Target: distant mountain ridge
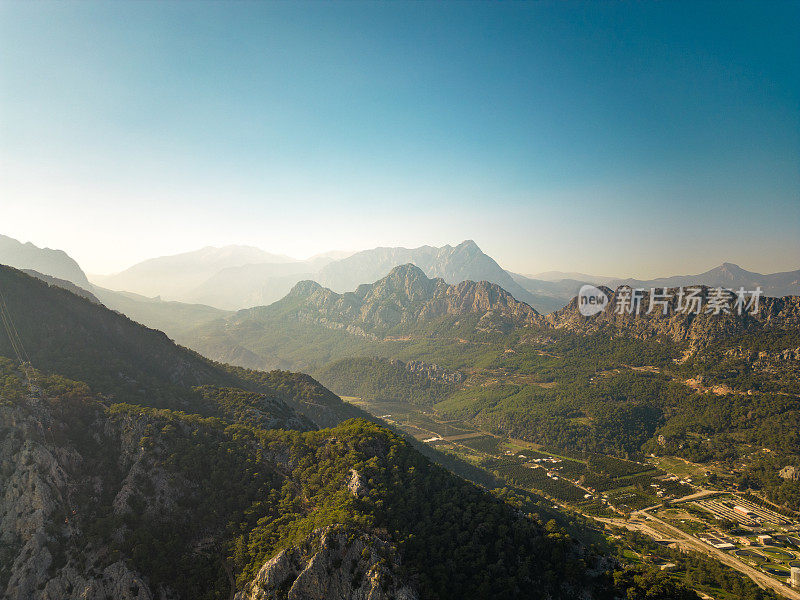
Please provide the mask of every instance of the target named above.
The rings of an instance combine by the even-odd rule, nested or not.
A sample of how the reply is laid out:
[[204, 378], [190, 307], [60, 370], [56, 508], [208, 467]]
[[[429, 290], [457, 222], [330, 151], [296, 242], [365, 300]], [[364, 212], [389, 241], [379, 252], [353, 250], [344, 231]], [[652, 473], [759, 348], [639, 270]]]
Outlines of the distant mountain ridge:
[[[196, 251], [147, 260], [113, 276], [91, 276], [98, 287], [92, 285], [76, 262], [63, 252], [21, 243], [6, 236], [0, 236], [0, 263], [31, 270], [70, 282], [98, 296], [111, 308], [132, 314], [143, 323], [162, 329], [177, 337], [187, 329], [234, 310], [270, 304], [284, 297], [297, 282], [308, 279], [339, 293], [355, 290], [359, 285], [373, 283], [401, 264], [413, 263], [429, 277], [439, 277], [450, 284], [466, 281], [488, 281], [498, 285], [542, 314], [548, 314], [564, 307], [585, 283], [615, 288], [622, 284], [645, 288], [695, 285], [721, 286], [731, 289], [760, 287], [765, 295], [775, 297], [800, 294], [800, 270], [769, 274], [752, 272], [728, 262], [699, 275], [680, 275], [647, 280], [600, 277], [581, 273], [552, 271], [529, 276], [506, 271], [471, 239], [454, 246], [406, 248], [381, 247], [354, 253], [332, 251], [301, 261], [248, 246], [207, 247]], [[163, 297], [173, 302], [156, 306]], [[165, 317], [166, 312], [177, 317], [174, 322]], [[207, 305], [196, 309], [191, 305]]]
[[726, 262], [721, 265], [703, 273], [695, 275], [681, 275], [658, 278], [650, 280], [626, 279], [617, 279], [609, 281], [607, 286], [614, 288], [624, 285], [647, 288], [656, 287], [676, 287], [692, 285], [705, 285], [711, 287], [720, 287], [737, 290], [740, 286], [750, 291], [760, 286], [765, 296], [778, 297], [796, 295], [800, 295], [800, 269], [792, 271], [769, 274], [764, 274], [748, 271], [735, 264]]
[[30, 269], [42, 274], [68, 281], [85, 289], [91, 291], [91, 285], [85, 274], [77, 262], [63, 251], [47, 248], [40, 248], [29, 242], [24, 244], [14, 239], [0, 234], [0, 263], [19, 269]]
[[332, 263], [323, 268], [315, 279], [322, 285], [340, 293], [355, 289], [359, 285], [376, 281], [390, 272], [393, 268], [403, 264], [414, 264], [429, 277], [442, 279], [449, 284], [454, 284], [464, 281], [487, 281], [501, 286], [518, 300], [531, 304], [535, 301], [531, 294], [515, 282], [509, 273], [503, 269], [489, 256], [484, 253], [473, 240], [467, 240], [454, 247], [447, 245], [440, 248], [425, 246], [411, 249], [403, 248], [377, 248], [356, 253], [349, 257]]
[[135, 292], [147, 296], [163, 296], [173, 300], [177, 299], [186, 300], [185, 294], [225, 268], [261, 263], [288, 263], [294, 260], [286, 256], [272, 254], [251, 246], [230, 245], [219, 248], [209, 246], [195, 251], [150, 259], [137, 264], [117, 274], [108, 276], [92, 276], [96, 283], [108, 288]]
[[[517, 274], [512, 274], [515, 281], [529, 292], [535, 296], [537, 308], [546, 313], [560, 309], [576, 296], [582, 285], [586, 284], [607, 286], [612, 289], [625, 285], [635, 288], [671, 288], [694, 285], [701, 285], [736, 290], [742, 287], [749, 291], [760, 287], [765, 296], [782, 297], [800, 294], [800, 270], [770, 274], [762, 274], [748, 271], [732, 263], [724, 263], [719, 266], [698, 275], [680, 275], [647, 280], [598, 277], [575, 273], [552, 272], [540, 274], [540, 279]], [[569, 278], [558, 278], [562, 275], [573, 276]]]
[[313, 278], [322, 266], [329, 263], [332, 259], [322, 257], [308, 261], [284, 263], [258, 263], [224, 268], [187, 293], [193, 301], [227, 310], [235, 310], [255, 306], [271, 304], [286, 295], [297, 282], [303, 279]]
[[519, 275], [528, 279], [551, 282], [557, 282], [565, 280], [571, 280], [587, 282], [597, 285], [606, 283], [619, 278], [615, 277], [592, 275], [579, 272], [548, 271], [529, 275], [527, 274]]
[[467, 240], [455, 246], [407, 248], [376, 248], [354, 253], [336, 251], [322, 254], [303, 261], [272, 255], [251, 247], [231, 246], [220, 248], [205, 248], [197, 251], [147, 260], [113, 276], [92, 276], [95, 283], [107, 288], [132, 292], [150, 297], [157, 296], [189, 303], [204, 304], [225, 310], [234, 310], [270, 304], [285, 296], [296, 282], [309, 278], [339, 293], [354, 290], [358, 285], [371, 283], [385, 276], [396, 266], [409, 263], [415, 264], [429, 277], [439, 277], [452, 284], [467, 280], [492, 282], [501, 286], [518, 300], [545, 308], [548, 312], [563, 305], [553, 306], [548, 297], [539, 298], [518, 284], [512, 276], [481, 250], [473, 240]]

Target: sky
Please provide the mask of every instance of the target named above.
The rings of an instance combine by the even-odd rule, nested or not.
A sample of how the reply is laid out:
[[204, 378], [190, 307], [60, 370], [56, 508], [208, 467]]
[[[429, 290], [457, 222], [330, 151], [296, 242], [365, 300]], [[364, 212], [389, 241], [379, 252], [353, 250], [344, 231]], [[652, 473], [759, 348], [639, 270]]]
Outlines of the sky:
[[89, 273], [115, 273], [143, 259], [215, 245], [245, 244], [301, 258], [334, 249], [455, 244], [472, 238], [504, 267], [524, 274], [557, 269], [612, 276], [648, 277], [702, 272], [727, 260], [761, 273], [800, 268], [800, 3], [794, 2], [281, 3], [277, 2], [5, 2], [0, 2], [0, 233], [39, 245], [64, 249]]

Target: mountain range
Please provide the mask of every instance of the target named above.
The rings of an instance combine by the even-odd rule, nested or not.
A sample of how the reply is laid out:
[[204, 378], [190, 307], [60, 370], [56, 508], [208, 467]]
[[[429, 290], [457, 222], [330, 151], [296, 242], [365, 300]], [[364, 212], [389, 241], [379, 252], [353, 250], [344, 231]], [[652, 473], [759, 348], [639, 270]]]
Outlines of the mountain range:
[[312, 372], [328, 361], [352, 354], [379, 352], [374, 346], [403, 344], [415, 337], [424, 337], [437, 328], [482, 335], [507, 333], [517, 328], [545, 322], [543, 317], [527, 304], [516, 299], [499, 285], [485, 281], [464, 281], [452, 285], [440, 278], [430, 279], [417, 265], [407, 264], [393, 268], [388, 275], [371, 284], [362, 284], [353, 291], [340, 294], [309, 280], [297, 283], [287, 296], [270, 305], [241, 310], [230, 316], [205, 324], [187, 333], [184, 339], [189, 346], [214, 359], [251, 368], [294, 368]]
[[0, 590], [8, 600], [106, 600], [235, 598], [242, 600], [270, 598], [406, 600], [464, 599], [477, 590], [482, 598], [543, 598], [614, 597], [613, 564], [602, 561], [552, 520], [545, 527], [534, 495], [513, 505], [431, 463], [401, 437], [365, 419], [342, 420], [363, 415], [306, 375], [285, 372], [257, 373], [213, 363], [96, 302], [6, 266], [0, 268], [4, 321], [15, 323], [0, 335], [0, 563]]
[[108, 276], [94, 275], [92, 280], [99, 285], [113, 289], [135, 292], [147, 296], [161, 296], [165, 298], [188, 300], [192, 290], [222, 270], [227, 268], [259, 263], [282, 264], [294, 262], [292, 258], [272, 254], [251, 246], [234, 246], [220, 248], [208, 247], [190, 252], [150, 259], [137, 264], [117, 274]]
[[[147, 325], [168, 328], [171, 336], [214, 318], [225, 316], [225, 312], [270, 304], [284, 297], [298, 281], [312, 280], [338, 293], [354, 290], [361, 284], [373, 283], [401, 264], [413, 263], [428, 276], [453, 284], [463, 281], [487, 281], [498, 285], [542, 314], [548, 314], [565, 306], [585, 283], [615, 288], [622, 284], [645, 288], [702, 285], [751, 289], [760, 286], [765, 295], [776, 297], [800, 294], [800, 270], [770, 274], [754, 273], [727, 262], [702, 274], [664, 277], [650, 280], [624, 279], [554, 271], [528, 276], [506, 271], [471, 239], [454, 246], [407, 248], [376, 248], [354, 253], [332, 251], [301, 261], [248, 246], [207, 247], [196, 251], [152, 259], [139, 263], [120, 273], [108, 276], [91, 275], [92, 284], [78, 264], [62, 251], [43, 249], [0, 235], [0, 263], [31, 270], [71, 282], [93, 293], [110, 307], [135, 316]], [[177, 305], [204, 305], [202, 309], [181, 307]]]
[[758, 286], [766, 296], [777, 297], [796, 295], [800, 295], [800, 270], [768, 274], [762, 274], [748, 271], [734, 264], [725, 262], [721, 265], [703, 273], [695, 275], [684, 275], [665, 277], [649, 280], [627, 279], [612, 279], [604, 284], [611, 288], [616, 288], [623, 285], [646, 288], [673, 288], [682, 286], [703, 285], [710, 287], [719, 287], [735, 290], [743, 286], [747, 290], [755, 290]]
[[375, 282], [399, 264], [414, 263], [430, 277], [440, 277], [450, 284], [466, 280], [489, 281], [502, 286], [519, 300], [535, 305], [536, 297], [515, 282], [513, 278], [470, 239], [456, 246], [405, 248], [377, 248], [338, 258], [342, 253], [332, 252], [303, 261], [265, 253], [254, 248], [242, 246], [228, 246], [221, 248], [205, 248], [199, 251], [147, 260], [113, 276], [92, 276], [94, 282], [108, 288], [191, 303], [205, 304], [227, 310], [233, 310], [272, 303], [286, 295], [296, 282], [309, 278], [337, 292], [349, 291], [361, 284]]
[[622, 292], [606, 287], [601, 287], [610, 300], [601, 313], [587, 317], [581, 314], [578, 308], [577, 298], [572, 299], [565, 307], [546, 316], [545, 320], [549, 326], [579, 333], [583, 335], [605, 332], [612, 335], [620, 333], [638, 339], [646, 339], [661, 336], [680, 343], [687, 343], [691, 352], [725, 339], [735, 339], [745, 334], [752, 335], [766, 331], [791, 333], [800, 329], [800, 296], [770, 297], [759, 297], [758, 310], [742, 310], [742, 315], [735, 309], [736, 295], [729, 291], [725, 291], [726, 308], [718, 314], [708, 311], [712, 287], [700, 286], [699, 298], [702, 302], [700, 311], [682, 311], [678, 309], [678, 288], [667, 288], [668, 299], [665, 306], [657, 305], [655, 310], [649, 312], [651, 292], [642, 292], [639, 312], [619, 311], [617, 302]]
[[[543, 525], [539, 515], [554, 504], [524, 490], [497, 490], [498, 498], [430, 463], [409, 442], [377, 424], [307, 374], [265, 369], [288, 366], [323, 375], [342, 393], [381, 393], [389, 386], [397, 398], [414, 400], [442, 417], [565, 452], [632, 454], [669, 452], [690, 458], [728, 456], [732, 443], [769, 448], [793, 461], [798, 419], [795, 366], [800, 312], [798, 297], [764, 298], [758, 315], [712, 317], [677, 315], [619, 315], [608, 309], [590, 320], [578, 315], [576, 300], [545, 317], [496, 282], [431, 278], [418, 264], [396, 265], [378, 279], [341, 293], [308, 279], [297, 282], [283, 298], [271, 304], [230, 312], [91, 286], [91, 291], [51, 274], [0, 266], [4, 328], [0, 333], [0, 527], [0, 588], [10, 600], [197, 598], [357, 598], [417, 600], [459, 598], [697, 597], [655, 569], [636, 584], [560, 530], [559, 520]], [[165, 322], [183, 315], [182, 334], [193, 351], [105, 306], [113, 302]], [[442, 255], [451, 272], [478, 248], [467, 242]], [[498, 487], [503, 463], [490, 462], [489, 488]], [[726, 382], [719, 394], [703, 390], [706, 375]], [[653, 585], [649, 596], [629, 587]]]

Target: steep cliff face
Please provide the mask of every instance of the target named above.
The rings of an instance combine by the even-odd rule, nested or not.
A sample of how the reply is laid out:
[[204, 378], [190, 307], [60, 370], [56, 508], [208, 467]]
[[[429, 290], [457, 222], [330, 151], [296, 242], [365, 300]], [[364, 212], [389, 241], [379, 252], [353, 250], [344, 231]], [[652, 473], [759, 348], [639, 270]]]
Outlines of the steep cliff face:
[[284, 550], [263, 565], [252, 582], [236, 595], [236, 600], [268, 600], [282, 598], [289, 600], [417, 600], [418, 596], [413, 587], [404, 581], [399, 573], [400, 563], [396, 548], [375, 535], [338, 526], [317, 529], [300, 544]]
[[656, 304], [650, 313], [650, 291], [642, 293], [639, 313], [618, 312], [617, 308], [623, 288], [613, 291], [607, 288], [602, 288], [610, 298], [606, 308], [597, 315], [586, 317], [579, 313], [577, 297], [561, 310], [546, 316], [546, 321], [550, 326], [580, 333], [592, 333], [600, 331], [615, 332], [641, 339], [663, 336], [678, 342], [687, 342], [691, 350], [701, 349], [719, 340], [745, 333], [755, 333], [766, 330], [789, 330], [800, 327], [800, 296], [790, 296], [779, 298], [761, 297], [757, 312], [752, 313], [746, 310], [741, 315], [735, 310], [736, 294], [724, 291], [730, 312], [717, 314], [708, 311], [709, 299], [714, 291], [702, 286], [700, 296], [702, 300], [702, 313], [679, 312], [678, 305], [677, 289], [670, 290], [671, 298], [666, 305], [666, 315], [661, 305]]
[[85, 544], [82, 538], [83, 510], [91, 510], [89, 505], [77, 501], [83, 491], [101, 495], [109, 481], [84, 471], [86, 464], [83, 456], [70, 444], [55, 445], [51, 442], [58, 433], [58, 425], [44, 403], [32, 400], [26, 403], [0, 406], [0, 487], [3, 491], [0, 501], [0, 587], [8, 600], [105, 600], [109, 597], [124, 600], [151, 600], [153, 595], [141, 575], [110, 555], [107, 547]]

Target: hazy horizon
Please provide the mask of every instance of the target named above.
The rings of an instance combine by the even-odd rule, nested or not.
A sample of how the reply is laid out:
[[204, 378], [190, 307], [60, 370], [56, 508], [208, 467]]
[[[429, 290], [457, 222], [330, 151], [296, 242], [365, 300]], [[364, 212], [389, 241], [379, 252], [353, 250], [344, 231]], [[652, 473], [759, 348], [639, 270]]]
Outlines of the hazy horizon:
[[800, 3], [517, 4], [41, 3], [4, 2], [0, 6], [0, 194], [3, 198], [2, 233], [41, 246], [66, 250], [89, 274], [115, 273], [148, 258], [237, 243], [302, 258], [334, 249], [456, 244], [470, 238], [506, 269], [528, 274], [554, 270], [639, 278], [702, 272], [727, 261], [763, 274], [797, 269], [800, 255], [800, 47], [796, 44]]
[[[389, 247], [384, 245], [367, 248], [353, 249], [332, 249], [307, 256], [293, 256], [279, 250], [271, 250], [248, 244], [237, 244], [207, 245], [171, 254], [148, 256], [139, 261], [127, 265], [121, 269], [104, 273], [88, 270], [84, 266], [80, 261], [76, 260], [89, 278], [113, 276], [121, 273], [131, 267], [148, 260], [183, 254], [187, 254], [210, 248], [220, 249], [228, 247], [246, 247], [255, 248], [276, 256], [300, 262], [310, 260], [320, 256], [331, 254], [342, 254], [349, 256], [359, 252], [380, 247]], [[509, 270], [501, 261], [497, 261], [500, 266], [515, 273], [529, 277], [551, 272], [580, 273], [597, 277], [603, 277], [625, 279], [647, 279], [680, 275], [695, 275], [734, 261], [723, 261], [719, 263], [709, 265], [696, 272], [664, 272], [646, 276], [636, 273], [600, 273], [554, 268], [526, 272]], [[793, 268], [771, 271], [759, 271], [763, 274], [770, 274], [787, 271], [800, 270], [800, 262]], [[734, 263], [749, 272], [760, 272], [744, 264]], [[440, 245], [454, 247], [468, 240], [463, 240]], [[412, 249], [420, 246], [395, 246]], [[34, 243], [29, 240], [17, 240], [23, 243]], [[62, 248], [49, 248], [55, 250], [66, 250]], [[43, 249], [49, 246], [42, 246], [33, 244]], [[75, 259], [71, 254], [67, 251], [68, 255]], [[341, 258], [336, 256], [335, 260]], [[5, 235], [1, 231], [0, 235]], [[483, 248], [476, 242], [479, 247]]]

